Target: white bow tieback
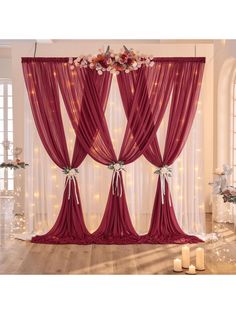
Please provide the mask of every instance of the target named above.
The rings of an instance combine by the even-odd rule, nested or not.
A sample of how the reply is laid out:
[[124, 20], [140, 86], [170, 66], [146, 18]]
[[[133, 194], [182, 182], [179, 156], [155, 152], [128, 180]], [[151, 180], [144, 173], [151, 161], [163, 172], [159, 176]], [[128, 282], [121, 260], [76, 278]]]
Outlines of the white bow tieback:
[[73, 181], [74, 187], [74, 188], [77, 204], [79, 204], [78, 195], [77, 196], [76, 181], [76, 176], [77, 176], [79, 172], [77, 168], [64, 168], [63, 171], [66, 175], [65, 190], [67, 186], [67, 184], [69, 184], [69, 188], [68, 199], [69, 201], [71, 194], [71, 185]]
[[[165, 179], [168, 183], [169, 182], [169, 178], [172, 177], [172, 168], [170, 166], [166, 165], [162, 166], [164, 167], [158, 167], [156, 171], [154, 173], [159, 175], [160, 176], [161, 188], [161, 192], [162, 204], [164, 204], [165, 188]], [[169, 203], [171, 207], [171, 200], [169, 196]]]
[[113, 170], [112, 179], [112, 194], [117, 196], [122, 197], [122, 191], [121, 174], [121, 170], [126, 171], [124, 167], [124, 162], [122, 161], [118, 161], [117, 163], [113, 162], [112, 164], [108, 165], [108, 168], [112, 170]]

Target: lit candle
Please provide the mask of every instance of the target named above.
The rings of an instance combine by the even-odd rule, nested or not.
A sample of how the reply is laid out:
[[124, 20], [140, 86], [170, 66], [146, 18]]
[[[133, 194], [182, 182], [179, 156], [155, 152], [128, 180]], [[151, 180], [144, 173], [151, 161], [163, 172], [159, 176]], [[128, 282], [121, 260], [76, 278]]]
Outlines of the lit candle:
[[196, 249], [196, 269], [199, 270], [203, 270], [205, 269], [204, 256], [204, 249], [200, 247]]
[[195, 266], [194, 265], [190, 265], [189, 268], [188, 273], [191, 274], [195, 274], [196, 272]]
[[182, 260], [183, 268], [188, 268], [190, 264], [190, 251], [188, 246], [183, 246], [182, 249]]
[[177, 272], [181, 272], [182, 270], [182, 263], [181, 259], [176, 258], [175, 260], [174, 258], [173, 265], [173, 270]]

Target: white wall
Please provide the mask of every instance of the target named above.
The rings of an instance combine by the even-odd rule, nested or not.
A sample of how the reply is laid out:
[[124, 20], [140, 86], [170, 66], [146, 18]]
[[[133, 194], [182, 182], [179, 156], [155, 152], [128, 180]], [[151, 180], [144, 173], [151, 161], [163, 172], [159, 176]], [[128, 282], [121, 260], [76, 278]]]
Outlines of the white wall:
[[214, 134], [218, 135], [214, 137], [214, 168], [221, 167], [223, 163], [231, 164], [230, 155], [230, 110], [232, 99], [232, 95], [231, 84], [233, 76], [236, 63], [236, 40], [216, 40], [214, 43], [215, 56], [214, 61], [215, 76], [214, 79], [214, 104], [217, 109], [214, 116]]
[[[56, 41], [52, 44], [39, 44], [37, 51], [36, 56], [77, 56], [81, 54], [95, 54], [102, 47], [106, 47], [109, 43], [114, 50], [119, 51], [123, 44], [129, 48], [133, 48], [144, 53], [151, 54], [155, 56], [195, 56], [195, 44], [166, 44], [137, 41], [99, 41], [98, 40], [92, 41], [79, 40], [75, 41], [67, 40], [64, 41]], [[196, 44], [196, 56], [206, 56], [206, 64], [203, 82], [202, 92], [204, 95], [204, 103], [203, 107], [204, 123], [204, 168], [205, 170], [204, 189], [206, 193], [205, 198], [205, 206], [208, 211], [211, 195], [211, 190], [207, 183], [212, 180], [213, 164], [213, 82], [213, 44]], [[15, 128], [14, 141], [16, 146], [24, 147], [24, 86], [21, 64], [21, 57], [33, 56], [34, 48], [34, 41], [17, 41], [12, 44], [12, 73], [14, 100], [14, 109]], [[22, 202], [23, 205], [23, 197]]]
[[11, 58], [1, 58], [0, 56], [0, 78], [11, 78], [11, 68], [12, 70], [11, 63]]

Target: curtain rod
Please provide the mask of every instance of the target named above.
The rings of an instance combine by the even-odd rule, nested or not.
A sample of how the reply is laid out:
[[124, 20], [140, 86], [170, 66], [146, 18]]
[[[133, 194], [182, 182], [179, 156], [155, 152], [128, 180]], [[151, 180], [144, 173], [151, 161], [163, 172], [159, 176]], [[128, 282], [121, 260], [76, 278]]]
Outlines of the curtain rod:
[[[180, 62], [204, 62], [205, 64], [205, 57], [155, 57], [154, 56], [153, 61], [158, 62], [158, 61], [165, 62], [177, 61]], [[67, 62], [69, 61], [69, 57], [22, 57], [22, 63], [25, 62], [51, 62]]]

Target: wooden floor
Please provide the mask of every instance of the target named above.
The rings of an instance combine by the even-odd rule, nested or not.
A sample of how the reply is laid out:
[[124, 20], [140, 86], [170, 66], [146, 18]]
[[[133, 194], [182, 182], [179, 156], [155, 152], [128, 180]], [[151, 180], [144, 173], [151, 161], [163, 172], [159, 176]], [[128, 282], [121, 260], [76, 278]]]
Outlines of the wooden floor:
[[[0, 273], [3, 274], [162, 274], [183, 275], [173, 273], [172, 268], [173, 258], [180, 257], [181, 245], [126, 245], [122, 246], [116, 245], [91, 245], [87, 246], [71, 245], [53, 245], [33, 244], [29, 242], [13, 239], [6, 239], [0, 246]], [[229, 224], [220, 226], [220, 231], [224, 239], [213, 243], [205, 243], [201, 245], [206, 251], [206, 270], [198, 274], [236, 274], [236, 237], [232, 225]], [[200, 245], [190, 245], [191, 249], [192, 263], [195, 264], [194, 255], [195, 248]], [[207, 221], [208, 233], [211, 229], [211, 219], [208, 215]], [[231, 263], [228, 262], [231, 257]], [[225, 263], [224, 259], [228, 260]]]

